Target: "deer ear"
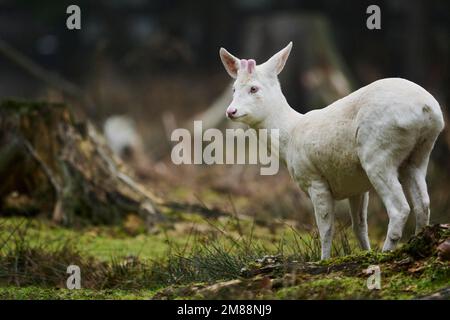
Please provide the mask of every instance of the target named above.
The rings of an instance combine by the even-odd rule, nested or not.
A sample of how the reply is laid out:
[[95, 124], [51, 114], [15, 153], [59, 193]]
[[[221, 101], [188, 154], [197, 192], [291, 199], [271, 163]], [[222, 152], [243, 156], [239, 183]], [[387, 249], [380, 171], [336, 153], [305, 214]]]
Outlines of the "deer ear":
[[288, 45], [277, 53], [272, 56], [271, 58], [262, 65], [267, 71], [271, 73], [275, 73], [275, 75], [278, 75], [283, 69], [288, 58], [293, 44], [292, 40]]
[[222, 62], [225, 68], [228, 73], [232, 78], [236, 78], [239, 67], [239, 59], [234, 56], [227, 51], [226, 49], [222, 48], [220, 48], [219, 54]]

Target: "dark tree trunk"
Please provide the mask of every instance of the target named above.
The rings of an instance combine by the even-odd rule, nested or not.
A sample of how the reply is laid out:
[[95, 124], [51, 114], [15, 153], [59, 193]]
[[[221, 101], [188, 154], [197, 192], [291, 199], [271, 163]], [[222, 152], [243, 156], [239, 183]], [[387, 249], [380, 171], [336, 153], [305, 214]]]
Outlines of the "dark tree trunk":
[[38, 212], [48, 212], [57, 223], [70, 224], [78, 217], [89, 220], [94, 223], [116, 223], [125, 215], [131, 213], [141, 214], [150, 225], [161, 216], [156, 207], [158, 200], [153, 194], [134, 181], [131, 174], [120, 160], [116, 158], [106, 145], [103, 138], [90, 122], [76, 120], [68, 106], [60, 104], [37, 103], [6, 101], [0, 104], [0, 204], [3, 204], [1, 213], [6, 211], [5, 203], [13, 197], [18, 199], [22, 196], [30, 200], [32, 204], [30, 208]]

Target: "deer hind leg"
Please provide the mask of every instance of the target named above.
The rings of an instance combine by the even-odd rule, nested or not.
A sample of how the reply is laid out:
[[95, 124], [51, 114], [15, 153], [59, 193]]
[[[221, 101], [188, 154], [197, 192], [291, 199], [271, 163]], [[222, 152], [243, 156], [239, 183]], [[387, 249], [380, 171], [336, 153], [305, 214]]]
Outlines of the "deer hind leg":
[[368, 176], [374, 188], [382, 200], [386, 208], [388, 214], [389, 220], [387, 236], [383, 247], [383, 251], [389, 251], [394, 249], [399, 241], [401, 239], [404, 227], [410, 212], [410, 208], [405, 195], [404, 195], [402, 187], [397, 176], [397, 168], [381, 168], [378, 170], [369, 171]]
[[[366, 173], [369, 180], [383, 202], [388, 214], [389, 222], [387, 236], [383, 247], [383, 251], [389, 251], [394, 249], [401, 238], [405, 224], [410, 212], [410, 207], [398, 177], [399, 166], [408, 156], [413, 148], [413, 141], [401, 137], [397, 135], [391, 135], [387, 137], [374, 137], [375, 141], [368, 138], [364, 144], [360, 144], [361, 148], [359, 154], [362, 166]], [[376, 138], [383, 139], [382, 143]], [[393, 141], [395, 137], [397, 140]]]
[[400, 179], [411, 208], [415, 215], [416, 221], [416, 234], [422, 230], [424, 226], [429, 225], [430, 212], [429, 207], [430, 201], [427, 189], [426, 179], [426, 175], [430, 154], [435, 142], [436, 137], [429, 137], [425, 142], [418, 145], [413, 151], [410, 156], [402, 165], [400, 169]]
[[352, 223], [352, 228], [361, 248], [364, 250], [370, 250], [370, 244], [368, 236], [367, 215], [367, 210], [369, 198], [369, 191], [362, 194], [355, 196], [349, 198], [350, 212]]

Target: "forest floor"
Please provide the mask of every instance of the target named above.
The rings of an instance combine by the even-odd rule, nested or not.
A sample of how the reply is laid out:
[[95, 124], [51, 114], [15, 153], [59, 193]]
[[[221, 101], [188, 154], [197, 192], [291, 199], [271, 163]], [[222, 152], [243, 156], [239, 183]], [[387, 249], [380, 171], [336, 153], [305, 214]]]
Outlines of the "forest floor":
[[[449, 225], [436, 224], [415, 237], [411, 237], [414, 224], [409, 221], [404, 233], [404, 241], [398, 250], [388, 253], [380, 253], [388, 221], [382, 205], [374, 196], [369, 203], [369, 231], [373, 252], [363, 252], [358, 249], [351, 231], [346, 203], [337, 203], [337, 222], [331, 259], [320, 261], [320, 244], [314, 222], [310, 201], [292, 182], [286, 170], [281, 170], [276, 176], [260, 176], [257, 168], [233, 166], [176, 167], [167, 159], [151, 166], [154, 170], [144, 185], [164, 202], [160, 204], [161, 218], [151, 224], [136, 213], [130, 212], [121, 216], [121, 223], [96, 225], [93, 219], [79, 214], [66, 226], [50, 221], [51, 213], [33, 209], [33, 199], [14, 190], [2, 200], [0, 216], [0, 299], [410, 299], [426, 297], [450, 297], [450, 265], [447, 256], [439, 256], [437, 248], [443, 241], [450, 241]], [[434, 185], [430, 186], [433, 209], [442, 215], [433, 215], [434, 222], [448, 223], [448, 188], [439, 186], [448, 180], [439, 178]], [[81, 289], [67, 289], [67, 267], [77, 265], [81, 272]], [[369, 271], [380, 270], [380, 289], [369, 289], [368, 285], [374, 277]], [[440, 177], [439, 172], [431, 170], [434, 176]], [[89, 215], [95, 216], [95, 210], [89, 210]], [[103, 212], [109, 214], [108, 204]]]
[[[333, 258], [319, 262], [320, 248], [317, 234], [313, 231], [292, 226], [287, 219], [259, 219], [220, 210], [170, 204], [165, 209], [167, 219], [148, 232], [138, 215], [130, 214], [121, 225], [111, 226], [81, 225], [69, 228], [60, 226], [44, 218], [0, 217], [0, 299], [381, 299], [450, 298], [450, 262], [438, 256], [436, 247], [450, 236], [449, 226], [441, 225], [430, 226], [420, 235], [411, 239], [393, 253], [381, 253], [379, 249], [383, 238], [372, 239], [373, 252], [362, 252], [357, 249], [348, 226], [338, 226], [333, 249]], [[78, 265], [81, 271], [81, 290], [69, 290], [66, 286], [68, 265]], [[381, 289], [368, 289], [369, 266], [379, 266]]]

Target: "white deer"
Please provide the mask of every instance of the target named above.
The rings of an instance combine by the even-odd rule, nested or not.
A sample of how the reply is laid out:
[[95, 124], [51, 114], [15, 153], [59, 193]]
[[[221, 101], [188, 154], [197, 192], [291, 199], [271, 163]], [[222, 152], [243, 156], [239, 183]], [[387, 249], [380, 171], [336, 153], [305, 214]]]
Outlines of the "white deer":
[[279, 151], [281, 160], [285, 163], [291, 176], [301, 189], [308, 194], [312, 202], [321, 240], [321, 258], [326, 259], [330, 257], [334, 225], [334, 201], [344, 199], [349, 200], [353, 230], [362, 249], [370, 250], [367, 226], [367, 209], [369, 197], [369, 190], [372, 186], [383, 201], [388, 213], [389, 223], [383, 251], [393, 250], [400, 239], [410, 211], [414, 212], [416, 220], [416, 233], [429, 223], [429, 198], [425, 179], [430, 155], [435, 142], [444, 125], [443, 115], [438, 103], [431, 94], [417, 84], [401, 78], [389, 78], [376, 81], [352, 93], [324, 108], [301, 114], [290, 107], [281, 90], [277, 75], [282, 71], [292, 47], [292, 42], [261, 65], [256, 65], [255, 60], [238, 59], [223, 48], [220, 49], [220, 57], [229, 75], [235, 79], [233, 99], [225, 114], [232, 120], [242, 122], [255, 129], [279, 129]]

